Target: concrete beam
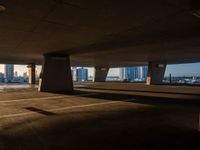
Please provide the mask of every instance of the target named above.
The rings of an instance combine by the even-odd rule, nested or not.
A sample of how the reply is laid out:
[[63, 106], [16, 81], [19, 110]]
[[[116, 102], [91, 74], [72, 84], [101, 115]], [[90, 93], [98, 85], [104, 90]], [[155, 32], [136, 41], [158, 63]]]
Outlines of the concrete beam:
[[70, 61], [69, 56], [57, 55], [45, 55], [44, 58], [44, 63], [42, 69], [40, 82], [39, 80], [39, 89], [37, 90], [44, 92], [60, 92], [73, 91], [73, 83], [72, 79]]
[[108, 67], [97, 67], [96, 65], [94, 72], [94, 82], [105, 82], [106, 80], [106, 79], [109, 69]]
[[31, 84], [35, 84], [36, 82], [36, 78], [35, 65], [36, 64], [32, 63], [27, 66], [28, 70], [29, 78], [28, 79], [28, 83]]
[[149, 62], [148, 67], [148, 72], [146, 84], [149, 85], [158, 84], [162, 84], [162, 80], [163, 81], [166, 68], [166, 63], [160, 62]]

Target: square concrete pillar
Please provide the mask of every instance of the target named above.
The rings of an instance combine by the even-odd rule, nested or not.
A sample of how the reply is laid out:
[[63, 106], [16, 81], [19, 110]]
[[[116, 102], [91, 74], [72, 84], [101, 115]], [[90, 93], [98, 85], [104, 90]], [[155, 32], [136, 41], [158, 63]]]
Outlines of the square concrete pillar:
[[31, 84], [35, 84], [36, 82], [36, 78], [35, 65], [36, 64], [32, 63], [27, 66], [28, 70], [29, 78], [28, 79], [28, 83]]
[[163, 81], [166, 68], [166, 63], [160, 62], [149, 62], [148, 67], [148, 72], [146, 84], [149, 85], [158, 84], [162, 84], [162, 80]]
[[106, 80], [106, 79], [109, 69], [108, 67], [97, 67], [96, 65], [94, 72], [94, 80], [92, 81], [97, 82], [105, 82]]
[[39, 89], [37, 90], [44, 92], [62, 92], [73, 91], [73, 84], [71, 72], [70, 60], [69, 56], [65, 55], [56, 55], [50, 54], [44, 56], [44, 63], [42, 67], [41, 77], [39, 83]]

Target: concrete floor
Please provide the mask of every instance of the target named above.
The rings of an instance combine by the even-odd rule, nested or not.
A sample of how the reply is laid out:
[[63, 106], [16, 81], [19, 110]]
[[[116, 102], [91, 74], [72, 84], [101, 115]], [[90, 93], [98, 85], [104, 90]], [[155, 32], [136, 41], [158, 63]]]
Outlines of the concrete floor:
[[113, 149], [136, 149], [140, 150], [149, 149], [180, 149], [185, 150], [200, 149], [199, 115], [200, 111], [200, 87], [148, 86], [141, 84], [115, 83], [98, 83], [94, 84], [88, 83], [81, 86], [77, 84], [74, 93], [39, 93], [35, 87], [23, 86], [19, 88], [14, 88], [11, 86], [1, 90], [0, 97], [0, 150], [59, 150], [66, 149], [70, 150], [79, 149], [90, 149], [94, 150]]

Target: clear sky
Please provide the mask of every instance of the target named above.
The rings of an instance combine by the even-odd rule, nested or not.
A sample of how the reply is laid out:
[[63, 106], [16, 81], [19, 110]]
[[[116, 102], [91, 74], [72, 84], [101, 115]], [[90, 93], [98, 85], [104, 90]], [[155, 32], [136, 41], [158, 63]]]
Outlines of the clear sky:
[[[177, 76], [181, 75], [179, 76], [188, 75], [199, 75], [200, 77], [200, 63], [193, 63], [191, 64], [185, 64], [171, 65], [167, 65], [166, 71], [165, 75], [168, 76], [171, 72], [172, 76]], [[15, 65], [14, 70], [18, 72], [18, 75], [23, 75], [23, 73], [28, 71], [27, 69], [27, 65]], [[109, 70], [109, 75], [111, 76], [115, 76], [119, 75], [119, 69], [117, 68], [113, 68]], [[3, 72], [4, 74], [4, 65], [2, 64], [0, 64], [0, 72]], [[41, 70], [41, 66], [36, 66], [37, 72], [39, 74]], [[93, 75], [93, 69], [91, 68], [89, 68], [89, 75]]]
[[[167, 65], [166, 69], [165, 76], [169, 76], [170, 72], [172, 75], [173, 76], [177, 76], [192, 75], [196, 75], [200, 76], [200, 63], [191, 63], [187, 64], [181, 64]], [[119, 73], [119, 69], [110, 69], [109, 71], [109, 75], [114, 76], [112, 75], [116, 75], [116, 77]]]
[[[173, 76], [177, 76], [192, 75], [196, 75], [200, 76], [200, 63], [191, 63], [189, 64], [181, 64], [167, 65], [166, 72], [165, 71], [165, 76], [169, 76], [170, 72], [172, 75]], [[111, 76], [118, 76], [119, 74], [119, 69], [117, 68], [112, 68], [111, 70], [110, 68], [108, 75]], [[89, 75], [93, 75], [93, 69], [89, 68]]]
[[171, 72], [172, 76], [176, 76], [189, 75], [200, 75], [200, 63], [194, 63], [190, 64], [185, 64], [171, 65], [167, 65], [167, 66], [165, 74], [167, 77]]

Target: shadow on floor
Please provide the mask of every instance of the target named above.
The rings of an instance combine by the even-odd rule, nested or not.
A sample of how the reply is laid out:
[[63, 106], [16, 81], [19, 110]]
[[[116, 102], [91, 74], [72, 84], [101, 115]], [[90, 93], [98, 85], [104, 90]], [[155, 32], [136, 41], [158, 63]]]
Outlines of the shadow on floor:
[[1, 150], [59, 150], [65, 149], [72, 150], [124, 150], [134, 150], [132, 149], [141, 150], [154, 149], [158, 150], [160, 149], [164, 150], [175, 149], [187, 150], [188, 149], [200, 149], [199, 140], [199, 133], [193, 128], [193, 124], [197, 124], [198, 113], [194, 111], [158, 107], [155, 109], [147, 109], [143, 108], [139, 109], [128, 109], [120, 110], [110, 109], [106, 110], [105, 108], [100, 111], [95, 109], [84, 111], [69, 112], [61, 116], [54, 116], [31, 122], [32, 121], [22, 123], [18, 126], [14, 126], [9, 129], [13, 132], [4, 130], [4, 134], [0, 134], [0, 145]]
[[[95, 98], [96, 99], [102, 100], [121, 101], [125, 101], [130, 100], [129, 102], [141, 104], [160, 105], [174, 105], [179, 106], [192, 107], [192, 109], [196, 108], [194, 109], [200, 110], [200, 95], [199, 98], [190, 96], [190, 99], [174, 98], [159, 97], [151, 96], [144, 96], [131, 94], [127, 94], [107, 93], [105, 91], [101, 91], [101, 90], [93, 92], [94, 91], [81, 91], [81, 89], [79, 90], [75, 90], [72, 92], [59, 92], [59, 94], [67, 95], [71, 95], [80, 97], [84, 97], [91, 98], [91, 100]], [[58, 93], [57, 91], [56, 93]]]
[[[103, 105], [90, 108], [78, 109], [71, 111], [67, 111], [60, 115], [33, 107], [24, 107], [28, 110], [46, 115], [52, 117], [40, 117], [24, 119], [22, 117], [20, 122], [15, 124], [19, 118], [9, 118], [10, 124], [0, 130], [0, 150], [66, 150], [64, 149], [73, 150], [134, 150], [132, 149], [141, 150], [160, 150], [178, 149], [185, 150], [200, 149], [199, 141], [200, 135], [197, 129], [199, 121], [200, 103], [197, 99], [186, 100], [166, 98], [159, 98], [151, 96], [140, 96], [124, 94], [117, 94], [102, 92], [89, 92], [78, 90], [75, 91], [61, 94], [68, 95], [72, 95], [75, 97], [85, 97], [92, 101], [97, 99], [99, 100], [122, 101], [133, 100], [128, 102], [127, 106], [123, 108], [119, 107], [115, 107]], [[149, 104], [154, 107], [147, 107], [135, 105], [133, 104]]]
[[57, 114], [47, 111], [37, 108], [33, 107], [26, 107], [23, 109], [26, 109], [30, 111], [35, 112], [48, 116], [56, 115]]
[[159, 91], [142, 90], [138, 90], [134, 89], [135, 90], [121, 89], [113, 89], [109, 88], [111, 89], [107, 88], [99, 88], [91, 87], [93, 88], [87, 87], [77, 87], [80, 89], [85, 89], [98, 90], [113, 91], [111, 90], [116, 91], [128, 92], [132, 92], [147, 93], [153, 93], [158, 94], [156, 93], [161, 94], [171, 94], [178, 95], [193, 96], [200, 96], [200, 94], [193, 93], [189, 93], [175, 92], [175, 91], [173, 92]]

